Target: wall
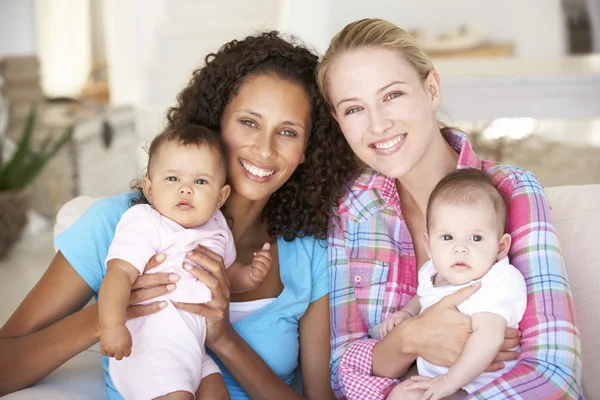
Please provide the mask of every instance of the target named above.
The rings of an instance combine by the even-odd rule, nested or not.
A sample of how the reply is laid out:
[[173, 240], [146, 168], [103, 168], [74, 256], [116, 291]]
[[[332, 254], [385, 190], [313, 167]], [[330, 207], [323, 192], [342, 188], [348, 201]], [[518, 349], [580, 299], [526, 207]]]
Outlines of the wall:
[[[406, 29], [423, 28], [439, 33], [447, 31], [467, 22], [474, 23], [496, 40], [514, 41], [516, 48], [516, 55], [531, 57], [556, 57], [565, 54], [566, 44], [566, 32], [562, 14], [561, 0], [411, 0], [371, 0], [367, 2], [363, 0], [323, 0], [316, 10], [298, 4], [294, 5], [300, 12], [291, 15], [287, 24], [299, 29], [302, 37], [312, 38], [319, 50], [324, 51], [330, 38], [348, 23], [363, 18], [384, 18]], [[327, 20], [325, 31], [322, 25], [323, 16], [319, 14], [324, 7]], [[315, 31], [319, 32], [319, 37], [314, 39]]]
[[37, 49], [36, 44], [34, 0], [0, 0], [0, 57], [12, 55], [28, 55], [35, 54]]

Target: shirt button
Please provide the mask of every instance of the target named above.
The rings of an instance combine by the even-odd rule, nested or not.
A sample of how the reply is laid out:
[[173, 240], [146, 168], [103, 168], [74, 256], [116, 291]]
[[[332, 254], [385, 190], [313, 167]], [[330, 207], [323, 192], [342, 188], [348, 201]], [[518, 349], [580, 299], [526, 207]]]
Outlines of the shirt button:
[[356, 275], [354, 278], [354, 282], [358, 284], [359, 283], [362, 281], [362, 277], [360, 275]]

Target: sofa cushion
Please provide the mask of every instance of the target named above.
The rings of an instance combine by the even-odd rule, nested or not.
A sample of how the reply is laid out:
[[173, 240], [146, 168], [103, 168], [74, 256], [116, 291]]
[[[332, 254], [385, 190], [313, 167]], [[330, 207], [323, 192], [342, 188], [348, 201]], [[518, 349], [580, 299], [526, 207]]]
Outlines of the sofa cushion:
[[552, 217], [560, 242], [574, 299], [582, 345], [583, 379], [583, 389], [586, 398], [593, 398], [592, 394], [600, 393], [600, 365], [598, 361], [600, 357], [600, 319], [597, 314], [600, 307], [600, 298], [598, 292], [600, 285], [600, 247], [597, 241], [600, 225], [600, 185], [584, 185], [547, 188], [546, 192], [552, 209]]

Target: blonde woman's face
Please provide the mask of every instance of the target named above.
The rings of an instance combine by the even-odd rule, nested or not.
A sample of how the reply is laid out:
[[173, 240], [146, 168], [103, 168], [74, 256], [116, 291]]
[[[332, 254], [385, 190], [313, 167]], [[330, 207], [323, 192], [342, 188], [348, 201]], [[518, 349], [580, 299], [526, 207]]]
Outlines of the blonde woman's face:
[[434, 134], [437, 130], [437, 121], [435, 117], [435, 110], [440, 100], [438, 75], [434, 71], [423, 83], [416, 71], [400, 52], [383, 48], [366, 48], [344, 52], [332, 62], [328, 76], [328, 85], [334, 116], [340, 125], [346, 139], [358, 157], [369, 166], [391, 178], [401, 178], [410, 172], [423, 157]]

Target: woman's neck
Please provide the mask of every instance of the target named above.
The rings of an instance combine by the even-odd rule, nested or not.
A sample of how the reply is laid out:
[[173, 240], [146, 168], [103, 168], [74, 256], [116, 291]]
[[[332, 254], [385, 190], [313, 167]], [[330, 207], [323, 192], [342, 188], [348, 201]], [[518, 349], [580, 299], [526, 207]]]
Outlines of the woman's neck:
[[243, 246], [244, 244], [256, 241], [256, 239], [266, 235], [266, 227], [264, 223], [261, 219], [262, 213], [267, 203], [268, 199], [255, 201], [243, 197], [232, 191], [225, 205], [226, 214], [233, 218], [233, 223], [232, 232], [237, 246]]
[[397, 180], [397, 185], [401, 199], [410, 198], [423, 216], [425, 216], [429, 197], [434, 188], [443, 177], [450, 172], [456, 169], [458, 161], [458, 155], [450, 146], [443, 137], [438, 128], [433, 134], [432, 139], [426, 151], [421, 159], [415, 167], [405, 176]]

